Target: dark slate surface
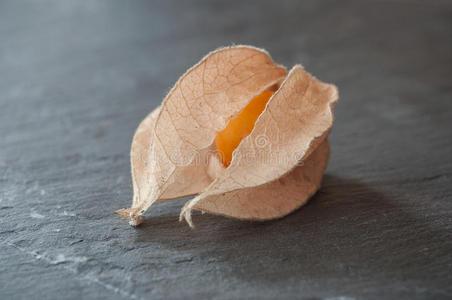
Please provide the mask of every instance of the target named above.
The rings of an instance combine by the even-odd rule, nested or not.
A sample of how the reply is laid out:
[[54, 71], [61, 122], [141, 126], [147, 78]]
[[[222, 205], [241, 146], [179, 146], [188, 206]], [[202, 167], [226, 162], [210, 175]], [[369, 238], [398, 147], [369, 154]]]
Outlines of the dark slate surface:
[[[0, 7], [0, 299], [80, 299], [210, 298], [229, 299], [243, 298], [360, 299], [451, 299], [452, 290], [452, 3], [445, 1], [400, 1], [393, 1], [298, 1], [229, 2], [199, 1], [192, 3], [173, 1], [153, 3], [133, 1], [1, 1]], [[155, 205], [143, 227], [134, 230], [111, 213], [130, 204], [132, 195], [128, 153], [134, 130], [142, 118], [158, 104], [178, 77], [211, 49], [232, 43], [251, 44], [269, 49], [275, 60], [288, 66], [299, 63], [323, 80], [339, 85], [341, 99], [336, 108], [336, 124], [331, 138], [332, 156], [323, 187], [308, 205], [282, 220], [265, 223], [242, 222], [209, 215], [195, 215], [196, 231], [177, 221], [181, 200]]]

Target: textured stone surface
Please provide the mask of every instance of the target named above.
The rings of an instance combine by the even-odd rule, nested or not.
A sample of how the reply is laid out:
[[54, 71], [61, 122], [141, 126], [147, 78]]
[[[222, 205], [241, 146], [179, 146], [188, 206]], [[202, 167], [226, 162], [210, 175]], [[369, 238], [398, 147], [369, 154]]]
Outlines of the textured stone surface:
[[[0, 299], [85, 299], [205, 298], [400, 299], [447, 299], [452, 297], [452, 135], [452, 4], [446, 1], [400, 1], [321, 1], [242, 1], [238, 2], [198, 1], [190, 4], [177, 1], [152, 3], [132, 1], [1, 1], [0, 9]], [[252, 44], [268, 49], [276, 61], [289, 66], [299, 62], [321, 79], [339, 85], [341, 99], [336, 108], [336, 124], [331, 138], [332, 156], [323, 187], [307, 206], [281, 220], [265, 223], [242, 222], [208, 215], [194, 215], [195, 231], [176, 221], [183, 201], [178, 200], [154, 206], [148, 220], [138, 229], [131, 228], [111, 212], [130, 204], [132, 193], [128, 152], [133, 133], [140, 120], [158, 104], [179, 75], [211, 49], [232, 43]]]

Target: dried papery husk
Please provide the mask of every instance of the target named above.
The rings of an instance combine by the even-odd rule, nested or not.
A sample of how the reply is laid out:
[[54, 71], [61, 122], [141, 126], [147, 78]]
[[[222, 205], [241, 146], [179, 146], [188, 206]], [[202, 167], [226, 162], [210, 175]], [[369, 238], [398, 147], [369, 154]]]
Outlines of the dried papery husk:
[[163, 102], [160, 108], [149, 115], [139, 126], [132, 142], [131, 157], [134, 196], [131, 208], [118, 210], [116, 213], [130, 220], [130, 224], [135, 226], [143, 221], [142, 214], [155, 202], [166, 197], [171, 198], [199, 192], [213, 182], [207, 171], [208, 164], [200, 163], [209, 157], [212, 147], [212, 143], [218, 131], [225, 127], [229, 119], [237, 114], [255, 96], [264, 90], [281, 82], [287, 74], [285, 68], [274, 63], [267, 52], [253, 47], [243, 46], [235, 46], [220, 49], [209, 54], [180, 78]]
[[[130, 225], [137, 225], [143, 221], [143, 213], [155, 202], [195, 194], [200, 194], [186, 203], [180, 215], [192, 226], [191, 210], [199, 210], [241, 219], [266, 220], [282, 217], [305, 203], [319, 189], [323, 172], [327, 164], [329, 152], [327, 138], [333, 122], [332, 109], [338, 97], [337, 88], [333, 85], [322, 83], [297, 65], [287, 74], [284, 68], [274, 63], [265, 51], [246, 46], [235, 46], [221, 49], [211, 53], [182, 76], [160, 106], [145, 118], [139, 126], [132, 142], [131, 157], [134, 197], [132, 207], [115, 212], [130, 220]], [[249, 136], [243, 139], [233, 153], [229, 167], [225, 168], [220, 161], [213, 141], [217, 133], [255, 97], [266, 89], [277, 90], [257, 120]]]
[[[218, 204], [221, 200], [211, 200], [217, 198], [229, 199], [227, 194], [239, 190], [251, 189], [276, 180], [288, 173], [299, 164], [304, 162], [309, 156], [326, 138], [333, 124], [333, 114], [332, 109], [338, 98], [337, 88], [333, 85], [320, 82], [301, 67], [297, 65], [289, 73], [282, 85], [269, 101], [265, 109], [256, 122], [251, 134], [245, 138], [235, 150], [229, 167], [218, 173], [219, 175], [204, 191], [185, 205], [181, 213], [181, 218], [185, 218], [192, 227], [191, 212], [194, 208], [214, 212], [215, 205], [211, 205], [207, 208], [206, 202]], [[263, 213], [259, 215], [260, 208], [258, 207], [250, 219], [268, 219], [277, 218], [287, 214], [289, 209], [279, 208], [275, 211], [280, 211], [280, 215]], [[245, 218], [242, 209], [242, 205], [230, 206], [226, 214], [223, 210], [217, 212], [233, 217]], [[263, 199], [260, 201], [271, 206], [272, 197], [268, 195], [269, 199]], [[277, 199], [274, 204], [275, 208], [280, 204]], [[260, 202], [252, 202], [256, 205]], [[304, 201], [302, 196], [300, 201]]]

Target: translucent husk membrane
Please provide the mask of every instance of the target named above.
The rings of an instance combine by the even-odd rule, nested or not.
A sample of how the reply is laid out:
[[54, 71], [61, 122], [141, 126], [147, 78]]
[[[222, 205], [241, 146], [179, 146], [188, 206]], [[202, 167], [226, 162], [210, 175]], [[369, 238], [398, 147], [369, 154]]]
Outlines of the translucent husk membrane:
[[[134, 195], [132, 208], [122, 209], [116, 213], [130, 220], [130, 224], [136, 226], [144, 220], [143, 214], [153, 203], [194, 194], [198, 195], [186, 203], [181, 212], [180, 219], [185, 218], [192, 227], [191, 213], [193, 209], [235, 218], [253, 220], [267, 220], [282, 217], [305, 203], [320, 187], [322, 176], [327, 164], [329, 153], [327, 138], [333, 123], [332, 109], [338, 98], [337, 88], [333, 85], [322, 83], [297, 64], [287, 75], [285, 68], [274, 63], [265, 51], [250, 46], [235, 46], [219, 49], [209, 54], [182, 76], [159, 107], [146, 117], [139, 126], [132, 141], [131, 158]], [[219, 133], [225, 129], [229, 121], [241, 113], [252, 99], [275, 86], [279, 87], [274, 93], [257, 119], [252, 130], [236, 147], [227, 168], [218, 153], [215, 141]]]

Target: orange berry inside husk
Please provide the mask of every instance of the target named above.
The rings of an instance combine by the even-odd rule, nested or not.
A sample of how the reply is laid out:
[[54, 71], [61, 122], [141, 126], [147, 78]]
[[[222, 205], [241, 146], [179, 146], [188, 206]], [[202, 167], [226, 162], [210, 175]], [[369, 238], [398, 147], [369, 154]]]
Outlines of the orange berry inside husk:
[[238, 115], [230, 120], [226, 127], [221, 131], [217, 133], [215, 140], [216, 147], [221, 160], [224, 166], [228, 167], [232, 159], [232, 154], [233, 152], [244, 138], [249, 135], [254, 127], [256, 120], [263, 111], [267, 103], [274, 93], [273, 91], [265, 90], [252, 99]]

